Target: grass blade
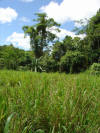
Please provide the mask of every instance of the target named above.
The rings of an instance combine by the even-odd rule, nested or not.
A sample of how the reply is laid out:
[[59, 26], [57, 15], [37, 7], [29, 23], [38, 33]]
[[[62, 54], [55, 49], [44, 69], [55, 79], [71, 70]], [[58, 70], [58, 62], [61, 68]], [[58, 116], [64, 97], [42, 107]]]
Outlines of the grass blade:
[[12, 113], [7, 119], [4, 130], [4, 133], [9, 133], [9, 130], [10, 122], [12, 118], [15, 114], [16, 113]]

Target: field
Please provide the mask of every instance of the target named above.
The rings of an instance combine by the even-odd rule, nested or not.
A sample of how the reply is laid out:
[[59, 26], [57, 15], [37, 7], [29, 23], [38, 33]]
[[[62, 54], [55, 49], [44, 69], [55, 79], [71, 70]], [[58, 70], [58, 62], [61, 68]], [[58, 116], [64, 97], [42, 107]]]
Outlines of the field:
[[100, 133], [100, 77], [91, 75], [87, 72], [78, 74], [69, 74], [49, 73], [51, 74], [44, 73], [22, 72], [1, 70], [0, 73], [0, 133], [56, 133]]

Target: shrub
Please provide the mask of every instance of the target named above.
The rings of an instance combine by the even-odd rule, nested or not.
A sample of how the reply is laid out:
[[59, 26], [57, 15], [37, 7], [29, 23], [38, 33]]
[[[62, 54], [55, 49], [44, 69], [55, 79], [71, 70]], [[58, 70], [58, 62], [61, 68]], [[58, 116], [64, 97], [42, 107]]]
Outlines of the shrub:
[[68, 51], [61, 59], [60, 63], [61, 71], [70, 72], [71, 73], [75, 73], [80, 72], [86, 69], [87, 61], [86, 56], [85, 58], [85, 54], [84, 56], [81, 52], [77, 51], [72, 52], [74, 51]]
[[46, 71], [47, 72], [56, 72], [58, 69], [58, 65], [57, 61], [56, 61], [51, 57], [47, 55], [43, 56], [45, 57], [42, 57], [39, 63], [42, 69]]
[[91, 67], [91, 74], [98, 75], [100, 75], [100, 63], [93, 63]]

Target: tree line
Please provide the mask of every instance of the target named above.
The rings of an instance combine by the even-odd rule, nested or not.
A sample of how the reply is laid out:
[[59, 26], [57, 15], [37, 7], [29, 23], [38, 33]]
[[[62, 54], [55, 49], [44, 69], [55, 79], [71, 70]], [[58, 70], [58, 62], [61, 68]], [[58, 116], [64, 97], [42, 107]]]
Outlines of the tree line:
[[33, 21], [36, 21], [36, 24], [31, 26], [23, 26], [23, 29], [26, 37], [28, 35], [30, 38], [30, 43], [31, 49], [30, 51], [26, 51], [16, 48], [12, 45], [6, 46], [8, 45], [0, 46], [0, 69], [4, 69], [23, 70], [28, 70], [37, 71], [42, 72], [40, 71], [52, 72], [56, 72], [77, 73], [85, 70], [89, 68], [93, 63], [97, 63], [100, 62], [100, 10], [98, 10], [95, 16], [94, 16], [88, 21], [87, 25], [83, 26], [75, 31], [77, 34], [84, 33], [86, 36], [82, 39], [78, 37], [71, 38], [73, 37], [70, 36], [66, 36], [61, 42], [57, 36], [52, 32], [52, 28], [58, 32], [60, 32], [59, 28], [60, 24], [56, 23], [53, 18], [48, 18], [46, 14], [44, 13], [37, 13], [37, 19]]

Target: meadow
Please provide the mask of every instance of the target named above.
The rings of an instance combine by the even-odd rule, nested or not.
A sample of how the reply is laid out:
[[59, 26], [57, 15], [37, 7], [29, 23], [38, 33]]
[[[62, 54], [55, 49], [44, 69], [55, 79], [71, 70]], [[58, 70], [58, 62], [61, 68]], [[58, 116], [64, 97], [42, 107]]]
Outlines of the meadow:
[[0, 133], [100, 133], [100, 76], [91, 75], [88, 71], [83, 73], [77, 74], [43, 73], [37, 73], [26, 71], [27, 72], [15, 71], [10, 71], [2, 70], [0, 73]]

